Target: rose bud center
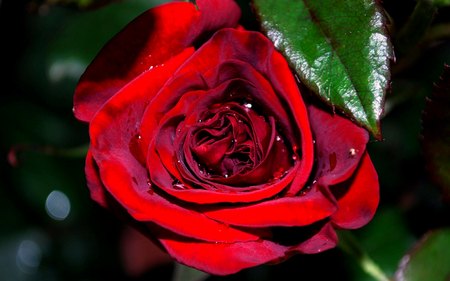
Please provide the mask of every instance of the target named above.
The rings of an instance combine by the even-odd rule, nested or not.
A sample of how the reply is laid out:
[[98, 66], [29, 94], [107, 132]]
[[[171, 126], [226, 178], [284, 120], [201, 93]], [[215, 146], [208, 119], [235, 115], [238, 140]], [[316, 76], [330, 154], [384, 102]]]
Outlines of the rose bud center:
[[231, 186], [239, 187], [241, 183], [245, 182], [246, 186], [263, 184], [281, 176], [293, 166], [293, 160], [283, 138], [276, 128], [276, 122], [274, 117], [261, 115], [256, 104], [248, 99], [228, 102], [221, 104], [216, 104], [200, 112], [196, 125], [192, 126], [187, 136], [192, 136], [184, 141], [184, 155], [192, 155], [193, 163], [189, 166], [193, 174], [197, 175], [200, 181], [217, 182]]

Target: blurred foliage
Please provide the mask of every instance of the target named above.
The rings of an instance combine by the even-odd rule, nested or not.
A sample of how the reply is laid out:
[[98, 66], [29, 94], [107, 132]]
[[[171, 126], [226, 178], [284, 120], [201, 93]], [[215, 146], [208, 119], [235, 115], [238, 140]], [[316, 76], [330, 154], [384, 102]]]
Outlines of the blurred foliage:
[[[92, 10], [80, 10], [77, 5], [51, 5], [47, 1], [2, 0], [0, 8], [0, 37], [2, 41], [2, 52], [0, 57], [2, 94], [0, 106], [1, 133], [0, 144], [1, 153], [0, 170], [0, 222], [0, 280], [102, 280], [109, 279], [132, 280], [170, 280], [174, 267], [170, 264], [142, 272], [132, 276], [123, 268], [121, 246], [123, 224], [90, 199], [84, 176], [84, 158], [67, 158], [24, 152], [19, 154], [20, 168], [13, 168], [6, 161], [8, 151], [14, 144], [24, 143], [63, 148], [77, 147], [89, 142], [87, 126], [76, 121], [71, 112], [73, 93], [78, 79], [86, 66], [105, 43], [128, 22], [145, 10], [164, 1], [138, 0], [125, 0]], [[411, 50], [397, 57], [397, 62], [392, 65], [393, 73], [391, 88], [387, 94], [385, 115], [382, 120], [383, 142], [372, 140], [367, 147], [379, 175], [381, 194], [380, 207], [373, 220], [364, 228], [353, 231], [370, 256], [388, 274], [394, 274], [401, 258], [419, 238], [430, 230], [450, 226], [450, 207], [441, 200], [442, 194], [429, 179], [421, 153], [420, 139], [422, 111], [426, 107], [425, 97], [432, 97], [434, 83], [438, 84], [444, 63], [450, 64], [450, 9], [447, 1], [435, 1], [439, 8], [427, 30]], [[315, 255], [298, 255], [279, 265], [250, 268], [232, 276], [223, 277], [211, 276], [207, 280], [289, 280], [293, 277], [304, 280], [333, 280], [337, 275], [343, 280], [372, 280], [352, 260], [337, 249]], [[391, 19], [390, 30], [394, 39], [407, 24], [418, 2], [410, 0], [384, 0], [383, 5]], [[66, 219], [55, 220], [50, 215], [49, 194], [56, 190], [62, 192], [70, 200], [70, 211]], [[258, 25], [247, 0], [237, 1], [243, 9], [243, 26], [256, 31]]]
[[399, 269], [395, 275], [395, 281], [410, 281], [433, 280], [450, 280], [450, 228], [446, 228], [435, 231], [426, 234], [421, 241], [414, 246], [414, 249], [403, 258], [399, 265]]
[[422, 145], [425, 159], [430, 176], [434, 183], [440, 187], [443, 193], [444, 199], [450, 202], [450, 114], [450, 67], [445, 64], [444, 72], [438, 86], [435, 86], [435, 90], [432, 99], [427, 100], [426, 112], [423, 113], [423, 136]]

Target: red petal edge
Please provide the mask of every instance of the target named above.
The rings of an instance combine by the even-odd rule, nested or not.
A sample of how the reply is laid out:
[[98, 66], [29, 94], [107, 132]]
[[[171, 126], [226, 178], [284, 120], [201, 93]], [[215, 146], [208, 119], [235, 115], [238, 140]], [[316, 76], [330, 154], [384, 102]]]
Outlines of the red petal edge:
[[228, 0], [197, 0], [198, 11], [192, 3], [174, 2], [158, 6], [145, 12], [130, 23], [120, 32], [107, 43], [83, 74], [75, 91], [73, 110], [76, 118], [82, 121], [89, 122], [104, 103], [125, 85], [143, 72], [164, 63], [168, 59], [181, 52], [186, 48], [193, 45], [197, 39], [203, 35], [225, 27], [236, 27], [240, 16], [240, 9], [234, 1]]
[[330, 190], [334, 195], [338, 203], [338, 209], [331, 217], [332, 224], [339, 228], [352, 229], [362, 227], [370, 221], [374, 215], [379, 202], [379, 189], [378, 176], [367, 152], [363, 156], [357, 169], [349, 179], [342, 183], [330, 187]]

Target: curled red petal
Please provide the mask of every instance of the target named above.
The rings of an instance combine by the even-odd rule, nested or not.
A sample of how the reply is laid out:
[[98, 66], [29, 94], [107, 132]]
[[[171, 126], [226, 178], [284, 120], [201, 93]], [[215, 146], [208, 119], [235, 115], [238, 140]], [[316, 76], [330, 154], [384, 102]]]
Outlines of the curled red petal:
[[332, 223], [340, 228], [351, 229], [362, 227], [370, 221], [374, 215], [379, 202], [379, 189], [378, 176], [367, 152], [362, 157], [358, 167], [351, 177], [344, 182], [330, 187], [330, 190], [334, 195], [338, 203], [338, 209], [331, 217]]
[[240, 9], [234, 1], [228, 0], [197, 0], [198, 11], [192, 3], [174, 2], [161, 5], [147, 11], [134, 20], [108, 42], [89, 66], [81, 78], [75, 92], [74, 103], [74, 115], [80, 120], [89, 122], [97, 111], [106, 101], [125, 85], [143, 72], [147, 70], [162, 64], [171, 57], [180, 53], [186, 48], [194, 45], [197, 40], [205, 40], [204, 36], [216, 30], [226, 27], [236, 27], [240, 16]]
[[160, 242], [166, 249], [169, 254], [180, 263], [203, 271], [215, 275], [227, 275], [235, 273], [243, 269], [266, 263], [284, 257], [285, 251], [289, 248], [267, 240], [261, 240], [253, 242], [221, 243], [210, 243], [180, 236], [153, 225], [150, 230], [157, 235]]
[[333, 227], [330, 222], [326, 222], [319, 230], [319, 231], [309, 238], [297, 245], [291, 246], [287, 253], [288, 255], [293, 254], [299, 253], [304, 254], [312, 254], [319, 253], [326, 250], [333, 248], [337, 245], [338, 241], [337, 235]]
[[335, 114], [331, 113], [326, 109], [321, 109], [313, 105], [309, 105], [308, 110], [312, 130], [314, 135], [315, 141], [317, 162], [316, 163], [317, 168], [314, 176], [316, 180], [321, 179], [322, 185], [333, 185], [344, 181], [350, 177], [354, 172], [359, 163], [361, 158], [365, 151], [369, 136], [367, 131], [353, 123], [348, 119]]
[[336, 210], [336, 205], [332, 202], [317, 188], [313, 187], [309, 192], [302, 196], [286, 197], [269, 200], [253, 204], [227, 207], [225, 206], [203, 205], [197, 207], [201, 212], [212, 219], [228, 223], [234, 225], [249, 227], [298, 226], [305, 226], [321, 220], [333, 214]]

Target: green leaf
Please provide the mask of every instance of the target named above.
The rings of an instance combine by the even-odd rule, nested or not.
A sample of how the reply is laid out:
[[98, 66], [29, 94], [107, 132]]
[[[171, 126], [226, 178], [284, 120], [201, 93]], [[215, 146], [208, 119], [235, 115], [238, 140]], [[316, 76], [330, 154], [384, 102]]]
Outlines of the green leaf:
[[450, 280], [450, 229], [447, 228], [427, 233], [417, 245], [413, 249], [410, 253], [404, 256], [394, 277], [396, 281], [400, 281], [446, 280]]
[[433, 100], [427, 100], [426, 112], [423, 113], [423, 137], [422, 144], [423, 154], [427, 165], [427, 169], [434, 183], [440, 187], [444, 195], [445, 200], [450, 201], [450, 66], [444, 65], [444, 72], [439, 85], [435, 87]]
[[385, 96], [385, 91], [389, 84], [390, 74], [390, 60], [394, 57], [392, 48], [385, 25], [386, 19], [383, 10], [375, 0], [331, 0], [327, 1], [303, 0], [254, 0], [254, 7], [260, 20], [261, 27], [277, 48], [286, 58], [304, 83], [328, 104], [341, 110], [351, 118], [374, 134], [376, 138], [381, 139], [380, 122]]

